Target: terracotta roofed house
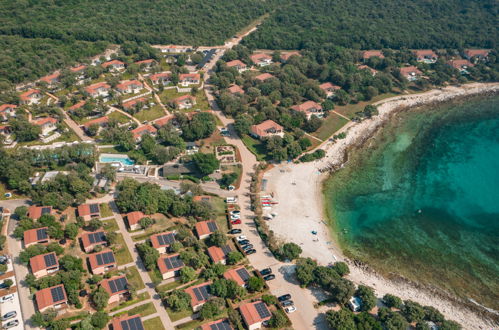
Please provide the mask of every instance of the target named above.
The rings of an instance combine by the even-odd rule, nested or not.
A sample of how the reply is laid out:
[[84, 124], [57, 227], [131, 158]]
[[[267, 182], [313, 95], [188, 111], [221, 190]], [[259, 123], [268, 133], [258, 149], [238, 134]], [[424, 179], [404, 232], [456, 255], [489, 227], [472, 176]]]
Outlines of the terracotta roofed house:
[[325, 82], [319, 86], [321, 90], [323, 90], [326, 94], [327, 97], [332, 97], [335, 93], [337, 91], [341, 89], [341, 87], [330, 82]]
[[91, 253], [94, 248], [94, 247], [98, 245], [103, 246], [107, 245], [107, 239], [104, 230], [99, 230], [94, 232], [90, 232], [82, 234], [81, 239], [83, 248], [86, 253]]
[[153, 84], [161, 84], [166, 85], [171, 82], [171, 72], [160, 72], [162, 73], [153, 74], [149, 76], [150, 79]]
[[223, 275], [224, 278], [228, 280], [232, 280], [239, 284], [239, 285], [244, 287], [251, 276], [244, 266], [239, 266], [239, 267], [227, 270]]
[[262, 74], [255, 76], [255, 79], [260, 81], [263, 82], [269, 79], [274, 78], [274, 76], [272, 74], [268, 73], [262, 73]]
[[413, 66], [410, 66], [406, 67], [400, 68], [400, 72], [401, 76], [405, 77], [406, 79], [410, 81], [414, 81], [418, 79], [418, 78], [422, 73], [417, 67]]
[[83, 124], [83, 127], [88, 131], [90, 127], [94, 125], [98, 125], [100, 127], [106, 127], [109, 122], [109, 117], [107, 116], [103, 116], [89, 121]]
[[146, 125], [140, 126], [132, 130], [131, 132], [133, 135], [134, 139], [138, 142], [139, 142], [144, 134], [149, 134], [153, 136], [156, 134], [157, 131], [158, 130], [151, 125], [147, 124]]
[[117, 85], [116, 88], [119, 92], [124, 94], [129, 93], [136, 93], [140, 92], [143, 88], [143, 84], [140, 81], [136, 80], [126, 80]]
[[67, 306], [67, 296], [63, 284], [39, 290], [35, 294], [35, 299], [37, 304], [38, 310], [42, 313], [49, 308], [60, 309]]
[[140, 229], [139, 221], [143, 218], [147, 216], [146, 215], [140, 211], [135, 211], [128, 213], [126, 216], [129, 228], [131, 229], [129, 230], [136, 230]]
[[48, 230], [48, 227], [43, 227], [41, 228], [36, 228], [27, 230], [23, 232], [24, 247], [27, 248], [32, 245], [37, 244], [42, 244], [47, 243], [49, 242], [49, 238], [47, 230]]
[[261, 328], [263, 322], [269, 320], [272, 315], [269, 310], [266, 304], [262, 301], [256, 301], [254, 302], [250, 302], [243, 304], [239, 307], [243, 319], [245, 323], [249, 330], [253, 330]]
[[193, 107], [196, 103], [196, 99], [194, 96], [190, 95], [184, 95], [174, 99], [173, 102], [179, 110], [180, 109], [189, 109]]
[[368, 50], [363, 52], [362, 53], [362, 57], [364, 61], [367, 60], [372, 57], [377, 57], [381, 59], [385, 58], [381, 50]]
[[248, 69], [246, 64], [239, 60], [234, 60], [226, 63], [227, 66], [231, 68], [236, 68], [240, 73], [245, 71]]
[[175, 118], [175, 116], [173, 115], [168, 115], [157, 119], [153, 122], [156, 127], [161, 127], [167, 124]]
[[213, 262], [214, 263], [220, 263], [225, 265], [226, 263], [226, 259], [228, 255], [232, 250], [229, 245], [226, 245], [222, 247], [221, 248], [217, 246], [212, 246], [207, 249], [208, 253], [208, 254]]
[[468, 60], [466, 59], [458, 59], [456, 60], [451, 60], [447, 62], [447, 66], [448, 65], [458, 70], [462, 73], [466, 73], [467, 72], [467, 68], [472, 67], [475, 65]]
[[120, 276], [116, 276], [108, 279], [104, 279], [104, 280], [100, 282], [100, 286], [108, 292], [109, 296], [108, 304], [116, 303], [125, 298], [129, 291], [128, 288], [128, 284], [125, 274]]
[[298, 105], [293, 106], [290, 108], [296, 111], [305, 113], [306, 116], [309, 120], [313, 114], [314, 115], [320, 118], [324, 117], [323, 116], [323, 109], [321, 105], [313, 101], [307, 101], [303, 103]]
[[115, 330], [143, 330], [145, 329], [142, 322], [140, 314], [136, 314], [131, 316], [125, 315], [126, 316], [121, 316], [112, 320], [112, 329]]
[[283, 128], [282, 126], [278, 124], [271, 120], [267, 120], [257, 125], [252, 125], [251, 128], [251, 134], [255, 137], [260, 139], [263, 138], [276, 135], [281, 137], [284, 135]]
[[70, 70], [71, 72], [76, 74], [77, 75], [77, 79], [80, 80], [85, 78], [85, 71], [87, 67], [86, 65], [78, 65], [80, 66], [70, 68]]
[[92, 203], [90, 204], [83, 204], [79, 205], [77, 209], [78, 215], [84, 219], [85, 221], [89, 221], [93, 218], [97, 218], [100, 217], [100, 207], [98, 203]]
[[135, 62], [135, 64], [144, 69], [147, 71], [154, 65], [157, 63], [156, 60], [152, 59], [145, 59], [147, 60], [143, 60]]
[[161, 254], [162, 253], [167, 253], [167, 251], [171, 244], [175, 243], [175, 232], [171, 231], [172, 232], [166, 232], [152, 235], [150, 238], [152, 246]]
[[108, 84], [104, 82], [100, 82], [87, 86], [84, 90], [92, 97], [99, 97], [97, 96], [107, 97], [111, 88], [112, 87]]
[[125, 68], [125, 63], [121, 61], [117, 60], [112, 60], [110, 61], [104, 62], [102, 65], [102, 67], [106, 69], [108, 68], [113, 71], [117, 71], [122, 70]]
[[201, 330], [232, 330], [234, 329], [231, 325], [229, 320], [227, 318], [214, 321], [201, 325]]
[[37, 279], [42, 277], [53, 273], [59, 270], [59, 266], [58, 259], [54, 251], [50, 253], [43, 254], [32, 257], [29, 262], [31, 270], [33, 274]]
[[0, 105], [0, 120], [2, 120], [4, 121], [11, 117], [15, 117], [16, 115], [16, 111], [17, 105], [11, 104], [2, 104], [4, 105]]
[[489, 54], [490, 50], [486, 49], [466, 49], [464, 52], [465, 57], [469, 60], [473, 59], [471, 58], [476, 58], [482, 60], [487, 58]]
[[290, 51], [292, 52], [288, 52], [282, 53], [280, 57], [282, 61], [286, 62], [293, 56], [301, 56], [300, 52], [298, 51]]
[[210, 220], [208, 221], [201, 221], [196, 223], [195, 226], [197, 235], [199, 239], [204, 239], [208, 237], [214, 232], [219, 229], [215, 221]]
[[45, 76], [41, 78], [40, 77], [40, 81], [42, 81], [46, 83], [50, 86], [52, 86], [57, 83], [59, 82], [60, 73], [59, 72], [55, 72], [55, 73]]
[[228, 88], [228, 92], [233, 95], [243, 95], [245, 93], [243, 89], [240, 86], [236, 85], [232, 85]]
[[117, 266], [116, 260], [113, 253], [111, 249], [107, 249], [100, 252], [95, 253], [88, 255], [88, 259], [91, 271], [94, 274], [103, 274], [111, 269], [116, 268]]
[[34, 220], [38, 220], [42, 215], [47, 214], [52, 214], [53, 212], [53, 210], [51, 206], [37, 206], [33, 205], [28, 208], [28, 217]]
[[43, 117], [45, 118], [41, 118], [34, 121], [33, 124], [40, 127], [41, 129], [41, 134], [43, 135], [47, 135], [51, 132], [57, 129], [57, 125], [58, 120], [52, 117]]
[[182, 53], [189, 52], [193, 50], [193, 46], [179, 45], [155, 45], [151, 47], [153, 47], [159, 49], [163, 53]]
[[84, 100], [80, 101], [68, 108], [68, 111], [74, 111], [79, 109], [85, 105], [86, 103], [86, 101], [82, 101]]
[[210, 286], [212, 282], [210, 281], [186, 288], [184, 291], [191, 296], [191, 304], [193, 311], [197, 312], [212, 296], [210, 292]]
[[414, 50], [413, 52], [416, 57], [417, 61], [419, 62], [434, 63], [438, 59], [438, 55], [432, 50], [430, 49], [426, 49], [428, 50]]
[[372, 74], [370, 75], [375, 76], [378, 72], [378, 71], [366, 65], [359, 65], [356, 67], [360, 70], [367, 70]]
[[179, 276], [179, 270], [185, 266], [181, 258], [179, 253], [171, 255], [162, 255], [157, 259], [158, 268], [162, 275], [163, 279], [167, 279], [172, 278]]
[[39, 103], [43, 96], [40, 90], [36, 89], [30, 89], [20, 95], [20, 103], [26, 105], [37, 104]]
[[250, 56], [251, 61], [256, 65], [262, 67], [272, 64], [272, 57], [269, 55], [261, 53], [255, 53]]
[[199, 84], [201, 79], [200, 76], [200, 74], [196, 73], [189, 73], [185, 74], [180, 74], [179, 77], [179, 83], [184, 86], [187, 86], [193, 84]]
[[127, 110], [133, 108], [138, 105], [141, 105], [141, 108], [144, 108], [148, 103], [147, 99], [143, 97], [138, 98], [134, 99], [133, 99], [123, 103], [122, 105], [123, 109]]

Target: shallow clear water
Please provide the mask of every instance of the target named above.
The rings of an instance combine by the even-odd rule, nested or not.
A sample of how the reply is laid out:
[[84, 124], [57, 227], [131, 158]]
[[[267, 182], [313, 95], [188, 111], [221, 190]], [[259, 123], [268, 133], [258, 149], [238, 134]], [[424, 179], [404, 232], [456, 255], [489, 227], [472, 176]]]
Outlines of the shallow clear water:
[[348, 165], [329, 179], [326, 185], [326, 197], [329, 202], [328, 211], [340, 240], [347, 254], [369, 263], [385, 274], [396, 272], [417, 281], [434, 284], [463, 297], [470, 297], [489, 307], [499, 310], [499, 285], [497, 279], [499, 272], [499, 96], [458, 104], [408, 111], [398, 115], [363, 147], [351, 152]]
[[128, 166], [133, 165], [136, 163], [126, 155], [115, 155], [117, 156], [111, 155], [101, 155], [100, 158], [100, 162], [105, 163], [120, 163], [124, 166]]

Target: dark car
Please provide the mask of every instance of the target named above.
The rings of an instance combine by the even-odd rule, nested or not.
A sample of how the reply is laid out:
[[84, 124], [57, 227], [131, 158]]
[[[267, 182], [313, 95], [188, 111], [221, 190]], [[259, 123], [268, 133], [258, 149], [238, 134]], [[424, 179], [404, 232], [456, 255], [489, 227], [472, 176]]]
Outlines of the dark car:
[[242, 248], [244, 251], [247, 250], [253, 249], [253, 245], [252, 244], [249, 244], [242, 246]]
[[244, 251], [246, 255], [248, 255], [256, 253], [256, 250], [254, 249], [249, 249], [251, 250]]
[[9, 286], [6, 284], [4, 283], [6, 282], [1, 282], [3, 283], [0, 283], [0, 289], [7, 289], [11, 286]]
[[264, 276], [263, 278], [265, 281], [269, 281], [275, 279], [275, 275], [273, 274], [269, 274], [271, 275]]
[[251, 242], [248, 240], [242, 240], [238, 242], [241, 246], [249, 244]]
[[290, 306], [295, 304], [294, 303], [292, 300], [287, 300], [283, 302], [281, 302], [281, 306], [284, 307]]
[[243, 231], [240, 229], [233, 229], [228, 232], [230, 234], [239, 234]]
[[278, 296], [278, 301], [282, 302], [288, 300], [292, 299], [291, 298], [291, 295], [290, 294], [286, 294], [284, 295], [283, 295], [279, 297]]
[[272, 274], [272, 272], [271, 268], [266, 268], [259, 271], [259, 273], [263, 276], [267, 275]]

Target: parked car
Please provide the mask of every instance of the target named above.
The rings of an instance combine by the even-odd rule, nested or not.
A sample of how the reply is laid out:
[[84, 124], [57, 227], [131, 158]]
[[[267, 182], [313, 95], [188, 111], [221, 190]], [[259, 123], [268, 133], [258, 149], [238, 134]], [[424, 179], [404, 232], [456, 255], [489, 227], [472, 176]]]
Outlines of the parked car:
[[283, 295], [279, 297], [278, 296], [278, 301], [282, 302], [288, 300], [292, 299], [291, 298], [291, 295], [290, 294], [286, 294], [284, 295]]
[[237, 203], [237, 199], [238, 201], [237, 197], [227, 197], [226, 199], [226, 203], [230, 204]]
[[243, 231], [240, 229], [233, 229], [228, 232], [230, 234], [239, 234]]
[[236, 225], [237, 224], [241, 224], [242, 223], [240, 219], [235, 220], [231, 221], [231, 224]]
[[281, 303], [281, 305], [282, 307], [286, 307], [294, 305], [294, 302], [291, 300], [287, 300]]
[[16, 311], [12, 311], [7, 313], [2, 316], [2, 321], [5, 321], [12, 318], [17, 316], [17, 312]]
[[296, 311], [296, 307], [294, 306], [290, 306], [285, 308], [286, 313], [292, 313]]
[[246, 255], [248, 255], [256, 253], [256, 250], [255, 249], [251, 249], [251, 250], [244, 251]]
[[266, 268], [259, 271], [259, 273], [263, 276], [271, 274], [272, 272], [271, 268]]
[[19, 321], [18, 320], [14, 320], [9, 322], [4, 325], [3, 324], [3, 329], [8, 329], [16, 326], [19, 325]]
[[230, 214], [233, 215], [240, 215], [241, 212], [238, 210], [233, 210], [235, 211], [231, 211]]
[[238, 242], [242, 241], [243, 240], [247, 240], [247, 237], [245, 235], [241, 235], [236, 238]]
[[243, 240], [238, 242], [241, 246], [249, 244], [251, 242], [248, 240]]
[[14, 294], [10, 294], [5, 296], [4, 296], [0, 298], [0, 303], [4, 303], [10, 301], [12, 301], [14, 298]]
[[3, 283], [0, 283], [0, 289], [7, 289], [10, 287], [6, 285], [5, 282], [1, 282]]
[[270, 274], [265, 276], [262, 278], [266, 281], [269, 281], [275, 279], [275, 275], [274, 274]]
[[7, 263], [8, 259], [8, 257], [4, 255], [1, 255], [0, 258], [0, 264], [4, 264]]
[[230, 219], [233, 220], [239, 220], [241, 218], [240, 215], [230, 215]]
[[252, 244], [249, 244], [242, 246], [243, 251], [244, 251], [248, 250], [253, 249], [253, 245]]

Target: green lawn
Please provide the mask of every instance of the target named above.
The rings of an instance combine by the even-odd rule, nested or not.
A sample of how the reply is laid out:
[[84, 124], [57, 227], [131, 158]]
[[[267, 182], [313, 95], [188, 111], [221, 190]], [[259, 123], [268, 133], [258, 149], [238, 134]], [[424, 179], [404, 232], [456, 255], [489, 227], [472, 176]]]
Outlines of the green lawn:
[[148, 292], [144, 292], [144, 293], [139, 294], [135, 299], [124, 302], [115, 307], [110, 310], [110, 312], [114, 312], [126, 307], [133, 305], [137, 303], [151, 298]]
[[102, 220], [103, 224], [103, 228], [108, 231], [118, 231], [119, 229], [118, 225], [116, 221], [116, 219], [111, 219], [103, 221]]
[[143, 327], [144, 325], [145, 330], [163, 330], [165, 329], [161, 321], [160, 317], [157, 317], [150, 319], [143, 322]]
[[174, 322], [178, 320], [182, 319], [189, 316], [193, 314], [193, 312], [191, 309], [178, 312], [174, 312], [174, 311], [167, 307], [166, 310], [169, 316], [171, 321]]
[[106, 218], [112, 216], [113, 214], [112, 210], [110, 208], [108, 203], [104, 203], [100, 204], [101, 217], [104, 218]]
[[135, 241], [140, 241], [146, 239], [150, 236], [156, 233], [164, 232], [165, 231], [169, 228], [175, 224], [168, 218], [163, 216], [161, 217], [155, 217], [155, 223], [151, 226], [147, 228], [143, 234], [136, 235], [131, 238]]
[[322, 140], [326, 140], [329, 138], [337, 131], [342, 127], [349, 122], [349, 121], [342, 117], [334, 113], [330, 113], [328, 117], [324, 121], [319, 129], [315, 132], [312, 135], [317, 137]]
[[243, 135], [242, 140], [245, 145], [257, 158], [257, 160], [261, 161], [265, 160], [266, 156], [266, 150], [264, 144], [260, 141], [256, 139], [255, 139], [248, 135]]
[[156, 290], [159, 292], [167, 292], [172, 290], [182, 285], [183, 284], [179, 281], [174, 281], [157, 287]]
[[150, 277], [152, 282], [155, 283], [159, 283], [164, 280], [161, 274], [157, 268], [156, 269], [149, 271], [148, 272], [148, 273]]
[[117, 241], [116, 245], [119, 246], [119, 249], [115, 251], [115, 257], [118, 265], [122, 265], [127, 264], [133, 262], [133, 259], [127, 247], [123, 237], [122, 234], [117, 234]]
[[117, 120], [118, 122], [122, 124], [126, 123], [130, 121], [130, 118], [129, 118], [121, 113], [116, 111], [113, 111], [107, 116], [111, 119]]
[[133, 115], [136, 118], [141, 122], [146, 121], [151, 121], [158, 118], [165, 116], [165, 114], [163, 110], [160, 105], [155, 105], [148, 109], [144, 109]]
[[[196, 100], [196, 104], [190, 109], [184, 109], [180, 111], [185, 112], [189, 112], [194, 111], [199, 108], [202, 112], [210, 109], [209, 103], [203, 90], [199, 89], [195, 96]], [[161, 100], [164, 105], [168, 107], [169, 103], [174, 99], [184, 95], [188, 95], [191, 93], [178, 93], [176, 87], [171, 89], [166, 89], [159, 94]]]
[[136, 290], [140, 290], [145, 288], [145, 286], [141, 278], [137, 268], [138, 267], [134, 266], [126, 269], [126, 276], [127, 280]]
[[157, 312], [152, 302], [146, 304], [138, 306], [127, 311], [127, 314], [131, 316], [132, 315], [138, 314], [142, 317], [144, 317], [153, 314]]

